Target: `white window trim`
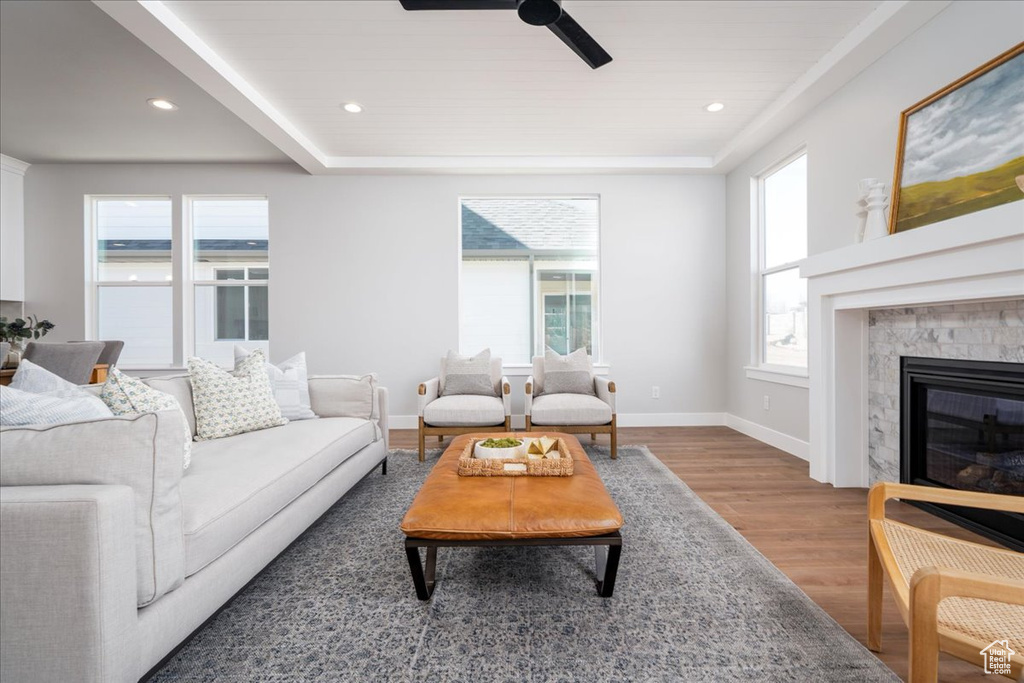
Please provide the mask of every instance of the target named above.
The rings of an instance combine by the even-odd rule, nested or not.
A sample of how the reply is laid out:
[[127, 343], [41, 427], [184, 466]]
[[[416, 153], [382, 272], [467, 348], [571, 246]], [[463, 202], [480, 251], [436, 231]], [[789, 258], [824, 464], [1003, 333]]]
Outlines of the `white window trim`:
[[[201, 281], [193, 280], [192, 202], [196, 200], [264, 200], [270, 202], [266, 194], [220, 194], [198, 195], [156, 194], [90, 194], [84, 196], [85, 238], [87, 242], [85, 252], [86, 293], [85, 297], [86, 339], [99, 341], [98, 294], [101, 287], [127, 286], [134, 287], [170, 287], [172, 291], [172, 363], [164, 364], [119, 365], [119, 369], [139, 372], [184, 370], [186, 358], [195, 354], [195, 295], [197, 286], [269, 286], [269, 280]], [[97, 205], [99, 201], [137, 201], [142, 200], [170, 200], [171, 210], [172, 281], [99, 281], [98, 222]], [[268, 251], [268, 262], [265, 267], [270, 268]]]
[[763, 281], [765, 276], [799, 267], [803, 259], [776, 265], [769, 268], [763, 268], [765, 249], [764, 220], [764, 180], [769, 176], [807, 153], [806, 145], [802, 145], [797, 149], [751, 178], [751, 316], [752, 336], [750, 353], [751, 363], [743, 368], [747, 378], [805, 388], [809, 386], [808, 367], [788, 366], [766, 363], [764, 359], [765, 347], [764, 322], [764, 292]]
[[[604, 360], [604, 346], [602, 312], [604, 297], [602, 272], [604, 268], [602, 244], [603, 240], [603, 202], [600, 193], [545, 194], [541, 193], [525, 194], [513, 193], [511, 194], [475, 194], [459, 195], [456, 199], [456, 244], [457, 290], [458, 294], [457, 309], [457, 348], [461, 350], [463, 325], [462, 292], [463, 281], [462, 272], [463, 253], [462, 244], [462, 204], [464, 200], [486, 199], [595, 199], [598, 203], [597, 271], [594, 275], [596, 282], [592, 283], [592, 293], [597, 296], [597, 305], [593, 306], [595, 331], [592, 345], [597, 347], [598, 357], [592, 357], [592, 364], [597, 375], [608, 373], [598, 372], [598, 368], [608, 369], [609, 365]], [[529, 370], [521, 376], [529, 376], [532, 371], [532, 365], [513, 364], [504, 366], [512, 371], [509, 376], [519, 376], [513, 371], [517, 368], [525, 368]]]

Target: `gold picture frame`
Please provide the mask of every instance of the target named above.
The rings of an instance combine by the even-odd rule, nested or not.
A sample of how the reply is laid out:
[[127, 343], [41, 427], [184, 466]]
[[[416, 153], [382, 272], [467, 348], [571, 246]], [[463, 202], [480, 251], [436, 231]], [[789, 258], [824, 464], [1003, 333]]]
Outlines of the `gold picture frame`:
[[[985, 99], [998, 101], [1000, 96], [1015, 102], [1019, 92], [1019, 82], [1011, 77], [1019, 71], [1024, 72], [1024, 43], [1020, 43], [905, 110], [901, 113], [889, 221], [889, 234], [900, 232], [1007, 203], [1024, 199], [1015, 177], [1024, 174], [1024, 149], [1020, 149], [1018, 156], [1005, 159], [992, 167], [962, 175], [951, 175], [954, 168], [967, 169], [981, 162], [978, 156], [986, 151], [985, 145], [955, 145], [956, 126], [970, 126], [980, 121], [975, 117]], [[924, 116], [933, 105], [964, 88], [972, 89], [962, 97], [962, 108], [947, 102], [947, 111], [934, 111], [931, 117]], [[941, 157], [948, 157], [960, 147], [975, 155], [971, 160], [942, 159], [938, 164], [932, 162]], [[903, 183], [910, 174], [904, 171], [909, 156], [913, 156], [915, 182], [904, 188]], [[923, 135], [926, 144], [908, 154], [908, 143], [913, 146]], [[995, 123], [996, 115], [986, 115], [981, 120]], [[922, 152], [937, 147], [930, 159]], [[916, 113], [921, 121], [908, 125]], [[1008, 126], [1008, 134], [1012, 134], [1014, 127]], [[991, 73], [983, 82], [978, 80]], [[944, 137], [936, 136], [940, 129]]]

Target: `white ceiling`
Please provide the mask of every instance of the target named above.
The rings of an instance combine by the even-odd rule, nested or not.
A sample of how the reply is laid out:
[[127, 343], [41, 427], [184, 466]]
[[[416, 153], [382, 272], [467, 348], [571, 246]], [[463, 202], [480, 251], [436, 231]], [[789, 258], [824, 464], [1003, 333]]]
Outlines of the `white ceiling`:
[[[654, 2], [635, 0], [566, 0], [562, 6], [613, 55], [614, 62], [593, 71], [548, 30], [524, 24], [512, 11], [404, 11], [398, 1], [292, 2], [249, 2], [174, 0], [163, 3], [327, 156], [534, 155], [711, 156], [874, 10], [877, 1]], [[338, 108], [345, 101], [361, 102], [366, 112], [353, 116]], [[716, 115], [704, 111], [705, 104], [721, 100], [727, 108]]]
[[[288, 1], [96, 0], [92, 3], [3, 1], [0, 151], [27, 160], [258, 161], [290, 158], [312, 173], [478, 171], [727, 171], [947, 6], [950, 0], [782, 0], [730, 1], [565, 0], [563, 7], [613, 55], [614, 62], [592, 71], [548, 30], [526, 25], [512, 11], [404, 11], [397, 0]], [[169, 97], [182, 107], [168, 115], [143, 106], [146, 97]], [[360, 102], [366, 111], [352, 116], [339, 108], [346, 101]], [[703, 110], [713, 100], [727, 104], [717, 115]]]
[[[96, 161], [212, 161], [245, 162], [288, 161], [288, 157], [225, 107], [91, 3], [71, 1], [26, 1], [4, 0], [0, 4], [0, 152], [30, 163]], [[162, 113], [147, 105], [147, 98], [166, 96], [181, 105], [178, 112]]]

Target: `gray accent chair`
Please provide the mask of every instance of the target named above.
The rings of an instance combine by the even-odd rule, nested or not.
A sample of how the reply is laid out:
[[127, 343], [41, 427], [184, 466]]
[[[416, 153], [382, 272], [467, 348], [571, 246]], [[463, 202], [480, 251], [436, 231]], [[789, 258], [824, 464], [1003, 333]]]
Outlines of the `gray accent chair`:
[[446, 369], [446, 358], [442, 357], [440, 363], [440, 375], [420, 384], [418, 388], [418, 398], [419, 462], [425, 461], [425, 440], [427, 436], [437, 436], [440, 443], [446, 436], [480, 432], [511, 432], [511, 388], [508, 379], [502, 376], [502, 361], [500, 357], [491, 357], [490, 375], [494, 385], [494, 396], [472, 395], [458, 395], [444, 396]]
[[[110, 367], [115, 367], [124, 347], [124, 341], [120, 340], [103, 340], [104, 347], [96, 363]], [[73, 343], [92, 343], [88, 341], [74, 341]]]
[[23, 358], [43, 368], [76, 385], [88, 384], [94, 367], [104, 349], [104, 342], [60, 343], [29, 342], [26, 347]]
[[561, 432], [575, 434], [591, 434], [591, 439], [595, 440], [598, 433], [610, 435], [611, 459], [617, 459], [616, 387], [614, 382], [605, 377], [594, 377], [594, 388], [596, 396], [581, 394], [544, 394], [544, 356], [535, 356], [533, 360], [533, 374], [527, 380], [525, 386], [525, 431]]

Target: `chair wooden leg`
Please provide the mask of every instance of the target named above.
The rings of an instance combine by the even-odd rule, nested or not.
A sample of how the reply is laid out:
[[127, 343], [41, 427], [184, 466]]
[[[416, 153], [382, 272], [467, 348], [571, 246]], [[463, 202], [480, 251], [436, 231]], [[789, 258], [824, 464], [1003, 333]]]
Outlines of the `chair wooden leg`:
[[438, 435], [438, 437], [437, 439], [439, 443], [443, 442], [443, 435]]
[[504, 427], [506, 431], [510, 432], [511, 430], [511, 416], [506, 416], [504, 422]]
[[596, 440], [597, 436], [598, 435], [594, 432], [592, 432], [591, 435], [591, 440], [594, 441]]
[[611, 441], [610, 448], [611, 446], [611, 459], [617, 459], [617, 434], [616, 417], [614, 414], [612, 418], [610, 439]]
[[884, 572], [877, 550], [869, 531], [868, 548], [868, 580], [867, 613], [867, 645], [869, 650], [876, 652], [881, 651], [881, 643]]
[[425, 462], [425, 445], [424, 422], [422, 416], [419, 419], [419, 432], [418, 436], [419, 454], [419, 462]]
[[937, 573], [929, 575], [921, 575], [930, 570], [926, 568], [917, 573], [911, 583], [909, 621], [909, 683], [936, 683], [938, 675], [938, 665], [939, 643], [937, 628], [937, 613], [940, 596], [940, 577]]
[[530, 415], [526, 415], [525, 418], [525, 431], [527, 432], [531, 431], [531, 419]]

